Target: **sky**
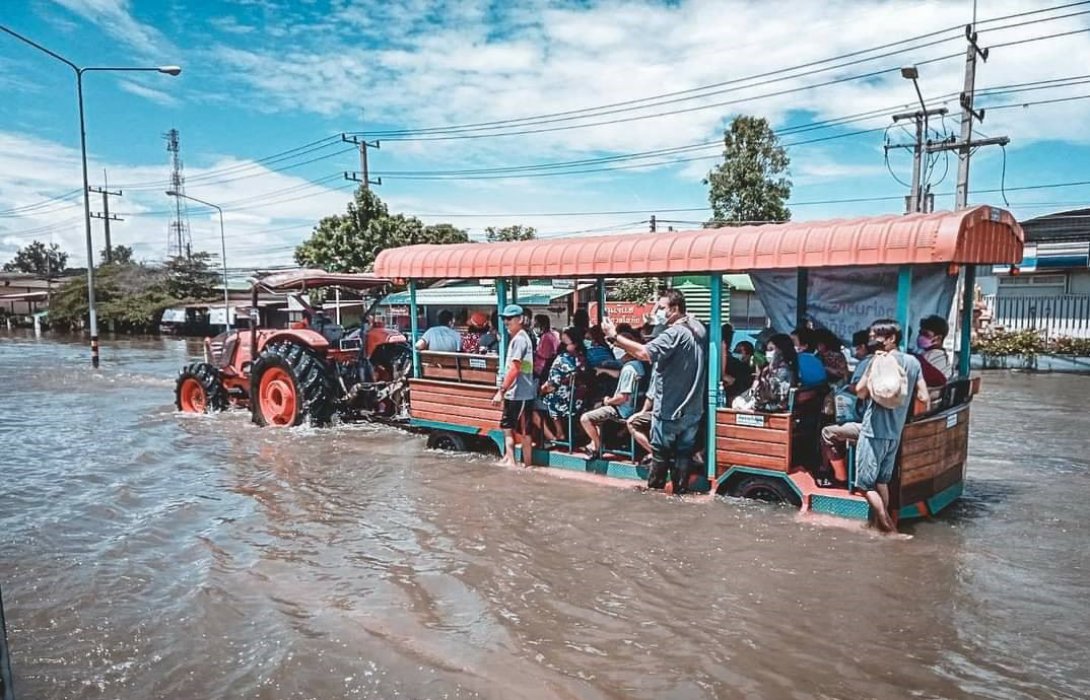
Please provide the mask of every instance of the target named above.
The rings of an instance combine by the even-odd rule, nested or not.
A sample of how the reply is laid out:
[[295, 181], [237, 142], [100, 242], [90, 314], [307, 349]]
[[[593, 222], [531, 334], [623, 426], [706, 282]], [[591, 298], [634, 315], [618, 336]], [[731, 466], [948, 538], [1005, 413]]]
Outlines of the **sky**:
[[[483, 2], [334, 0], [10, 0], [0, 8], [0, 23], [82, 66], [182, 66], [180, 77], [151, 72], [89, 72], [84, 78], [90, 184], [124, 192], [110, 201], [113, 243], [133, 246], [138, 259], [161, 262], [168, 253], [170, 163], [163, 134], [179, 129], [187, 193], [223, 207], [228, 264], [238, 268], [291, 264], [291, 253], [323, 216], [343, 212], [355, 186], [342, 173], [360, 170], [358, 152], [340, 134], [359, 135], [379, 145], [367, 153], [375, 190], [394, 211], [463, 227], [480, 240], [485, 226], [531, 225], [543, 236], [646, 230], [653, 214], [663, 227], [694, 228], [709, 216], [704, 176], [719, 160], [723, 129], [738, 113], [766, 117], [791, 156], [792, 219], [812, 220], [903, 211], [912, 165], [908, 150], [883, 147], [912, 139], [889, 115], [918, 108], [917, 93], [898, 68], [917, 64], [920, 88], [929, 108], [947, 107], [951, 115], [930, 121], [935, 140], [958, 131], [966, 52], [964, 26], [973, 19], [973, 0], [648, 0]], [[1090, 205], [1090, 2], [987, 0], [977, 10], [979, 42], [990, 54], [977, 70], [977, 106], [987, 111], [974, 136], [1010, 136], [1010, 146], [981, 148], [972, 158], [970, 202], [1007, 206], [1022, 219]], [[75, 73], [60, 62], [0, 32], [0, 262], [34, 239], [60, 244], [73, 266], [86, 264]], [[220, 251], [218, 219], [214, 210], [190, 201], [187, 214], [194, 248]], [[934, 155], [926, 169], [939, 209], [952, 209], [957, 157]], [[102, 221], [93, 220], [95, 250], [103, 246]], [[92, 195], [92, 211], [102, 211], [101, 195]]]

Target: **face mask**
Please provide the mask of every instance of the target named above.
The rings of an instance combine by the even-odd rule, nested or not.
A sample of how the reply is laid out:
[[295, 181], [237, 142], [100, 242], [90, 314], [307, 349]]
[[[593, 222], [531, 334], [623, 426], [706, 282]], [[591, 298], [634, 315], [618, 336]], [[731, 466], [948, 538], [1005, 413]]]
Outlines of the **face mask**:
[[775, 350], [766, 350], [766, 357], [769, 363], [774, 362], [777, 354]]
[[531, 330], [535, 336], [540, 338], [543, 334], [543, 332], [541, 328], [535, 327]]
[[933, 345], [933, 338], [927, 337], [921, 335], [917, 337], [916, 344], [918, 348], [925, 351], [931, 349]]
[[655, 326], [665, 325], [668, 317], [666, 309], [660, 307], [656, 309], [652, 319]]

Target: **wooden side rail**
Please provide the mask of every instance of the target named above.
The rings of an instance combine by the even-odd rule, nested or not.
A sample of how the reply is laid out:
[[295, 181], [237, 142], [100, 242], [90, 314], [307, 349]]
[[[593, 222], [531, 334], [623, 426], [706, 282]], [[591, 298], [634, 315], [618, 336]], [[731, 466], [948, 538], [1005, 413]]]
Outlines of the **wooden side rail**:
[[422, 378], [477, 384], [487, 384], [494, 389], [497, 385], [498, 365], [498, 356], [431, 351], [419, 351]]
[[495, 386], [490, 386], [424, 379], [410, 379], [410, 414], [412, 418], [475, 427], [486, 431], [499, 428], [503, 407], [493, 405], [491, 400], [496, 390]]
[[779, 413], [745, 412], [727, 408], [717, 409], [716, 417], [717, 477], [731, 466], [747, 466], [789, 472], [801, 461], [811, 460], [817, 452], [817, 442], [822, 424], [821, 411], [825, 393], [818, 389], [794, 389], [789, 402], [792, 411]]
[[963, 480], [967, 453], [969, 428], [970, 404], [965, 403], [932, 416], [906, 424], [902, 439], [898, 475], [900, 504], [915, 503], [926, 499]]

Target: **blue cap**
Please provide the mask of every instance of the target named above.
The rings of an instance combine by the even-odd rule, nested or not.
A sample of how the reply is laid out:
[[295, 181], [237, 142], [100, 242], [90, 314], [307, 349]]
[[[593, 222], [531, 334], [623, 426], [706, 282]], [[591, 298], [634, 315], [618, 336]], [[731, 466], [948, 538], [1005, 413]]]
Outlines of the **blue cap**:
[[499, 315], [504, 318], [520, 317], [524, 315], [524, 310], [519, 304], [509, 304], [504, 307]]

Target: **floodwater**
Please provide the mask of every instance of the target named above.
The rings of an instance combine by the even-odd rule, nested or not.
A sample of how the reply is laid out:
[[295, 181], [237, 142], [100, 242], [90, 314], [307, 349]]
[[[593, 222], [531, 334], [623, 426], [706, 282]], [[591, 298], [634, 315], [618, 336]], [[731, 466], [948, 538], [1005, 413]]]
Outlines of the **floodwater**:
[[169, 338], [105, 341], [103, 369], [91, 371], [83, 342], [0, 335], [0, 570], [17, 696], [22, 699], [279, 698], [1073, 698], [1090, 696], [1090, 600], [1085, 509], [1089, 494], [1090, 377], [989, 374], [974, 408], [968, 495], [943, 518], [910, 527], [912, 540], [890, 541], [856, 528], [801, 518], [790, 509], [726, 500], [680, 501], [612, 486], [490, 466], [488, 457], [429, 453], [421, 436], [373, 425], [280, 431], [252, 427], [247, 415], [183, 416], [172, 411], [173, 376], [199, 345]]

